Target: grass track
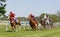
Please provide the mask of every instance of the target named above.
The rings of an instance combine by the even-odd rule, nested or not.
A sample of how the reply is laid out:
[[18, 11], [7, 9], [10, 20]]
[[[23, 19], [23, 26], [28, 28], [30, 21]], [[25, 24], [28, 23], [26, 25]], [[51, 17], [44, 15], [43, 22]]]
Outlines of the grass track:
[[[24, 30], [22, 26], [22, 30], [21, 30], [18, 32], [6, 32], [5, 30], [5, 26], [0, 26], [0, 37], [60, 37], [60, 27], [53, 28], [52, 30], [45, 30], [47, 29], [33, 31], [31, 29], [29, 30]], [[11, 27], [9, 25], [9, 30], [11, 30]]]

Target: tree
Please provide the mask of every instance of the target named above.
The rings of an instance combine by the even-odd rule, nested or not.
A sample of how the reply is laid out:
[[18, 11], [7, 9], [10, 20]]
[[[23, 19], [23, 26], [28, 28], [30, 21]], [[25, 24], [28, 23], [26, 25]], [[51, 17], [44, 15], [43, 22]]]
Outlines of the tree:
[[[53, 21], [54, 22], [59, 22], [60, 21], [59, 17], [55, 14], [47, 14]], [[43, 18], [45, 13], [43, 13], [39, 16]], [[59, 13], [60, 13], [60, 12], [59, 11]]]
[[45, 13], [43, 13], [39, 16], [43, 18]]
[[57, 14], [59, 18], [60, 16], [60, 11], [57, 11]]
[[57, 14], [58, 18], [59, 16], [59, 22], [60, 20], [60, 11], [58, 9]]
[[6, 2], [6, 0], [0, 0], [2, 2]]
[[6, 11], [5, 6], [6, 8], [6, 4], [3, 4], [7, 1], [5, 0], [0, 0], [0, 16], [3, 15], [5, 16]]

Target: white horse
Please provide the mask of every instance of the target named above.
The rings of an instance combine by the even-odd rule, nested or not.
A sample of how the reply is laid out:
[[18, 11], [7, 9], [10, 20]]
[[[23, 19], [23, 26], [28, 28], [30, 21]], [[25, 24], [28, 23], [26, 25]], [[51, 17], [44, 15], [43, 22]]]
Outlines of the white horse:
[[46, 19], [45, 24], [46, 22], [46, 27], [50, 29], [51, 29], [51, 23], [50, 19]]

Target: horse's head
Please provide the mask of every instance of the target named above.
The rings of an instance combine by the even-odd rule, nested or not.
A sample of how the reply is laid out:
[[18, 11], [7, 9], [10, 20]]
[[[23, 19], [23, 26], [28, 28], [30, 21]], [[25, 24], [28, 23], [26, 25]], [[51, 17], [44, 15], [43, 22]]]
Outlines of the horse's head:
[[40, 17], [39, 20], [39, 22], [42, 22], [42, 17]]
[[31, 20], [31, 16], [28, 16], [28, 20]]
[[10, 15], [8, 15], [8, 21], [10, 19]]

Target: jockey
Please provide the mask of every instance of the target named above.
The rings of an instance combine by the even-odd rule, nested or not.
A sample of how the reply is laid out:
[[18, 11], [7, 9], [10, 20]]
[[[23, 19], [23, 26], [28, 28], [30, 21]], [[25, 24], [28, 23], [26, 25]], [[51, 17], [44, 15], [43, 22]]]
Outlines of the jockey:
[[11, 17], [14, 21], [15, 17], [15, 15], [11, 10], [10, 15], [10, 19]]
[[30, 14], [31, 18], [34, 20], [35, 20], [35, 16], [32, 14]]
[[44, 14], [44, 20], [46, 21], [48, 18], [49, 20], [49, 16], [46, 14]]
[[46, 14], [44, 14], [44, 20], [48, 19], [47, 18]]
[[35, 16], [32, 14], [30, 14], [32, 20], [33, 19], [36, 23]]
[[35, 20], [35, 16], [32, 14], [30, 14], [32, 21], [35, 26], [37, 26], [37, 21]]
[[44, 16], [45, 25], [46, 24], [48, 23], [49, 25], [49, 17], [46, 13]]

